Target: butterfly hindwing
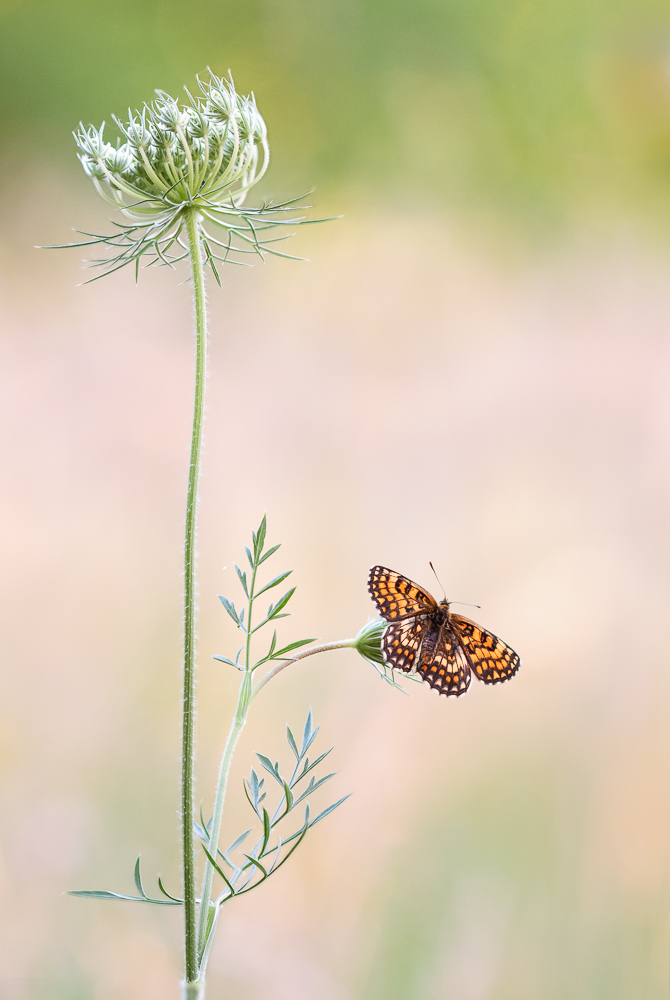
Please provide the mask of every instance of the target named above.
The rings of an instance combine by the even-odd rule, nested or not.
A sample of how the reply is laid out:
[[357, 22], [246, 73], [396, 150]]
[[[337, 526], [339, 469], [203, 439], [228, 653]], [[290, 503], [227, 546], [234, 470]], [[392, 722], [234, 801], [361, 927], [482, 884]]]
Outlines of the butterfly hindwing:
[[432, 626], [427, 632], [422, 646], [421, 659], [417, 672], [430, 686], [437, 689], [438, 693], [450, 696], [459, 696], [467, 691], [471, 680], [471, 672], [467, 657], [456, 634], [443, 624], [441, 627]]
[[369, 574], [368, 589], [380, 614], [385, 620], [393, 622], [419, 615], [429, 614], [437, 610], [437, 603], [431, 595], [406, 577], [385, 567], [376, 565], [372, 567]]
[[482, 629], [472, 621], [459, 615], [451, 614], [450, 620], [460, 639], [471, 667], [479, 679], [488, 684], [500, 683], [512, 677], [520, 667], [520, 658], [517, 653], [496, 636]]
[[408, 673], [412, 671], [421, 648], [424, 636], [429, 626], [429, 622], [422, 619], [406, 619], [400, 622], [388, 625], [382, 636], [382, 654], [386, 663], [391, 667]]

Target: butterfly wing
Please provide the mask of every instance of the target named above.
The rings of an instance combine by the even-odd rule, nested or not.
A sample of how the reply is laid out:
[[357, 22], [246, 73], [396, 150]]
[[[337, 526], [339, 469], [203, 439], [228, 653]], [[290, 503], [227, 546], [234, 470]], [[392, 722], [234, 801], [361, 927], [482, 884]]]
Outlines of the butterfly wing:
[[421, 618], [416, 619], [407, 619], [387, 626], [382, 636], [382, 653], [385, 663], [394, 669], [398, 669], [407, 673], [411, 672], [414, 666], [426, 632], [429, 628], [430, 622]]
[[509, 679], [518, 671], [521, 661], [517, 653], [496, 636], [482, 629], [472, 621], [460, 615], [450, 614], [450, 623], [457, 633], [470, 666], [480, 680], [488, 684], [500, 683]]
[[445, 625], [439, 626], [433, 625], [427, 630], [422, 646], [420, 663], [416, 671], [430, 686], [437, 689], [439, 693], [448, 696], [459, 696], [467, 691], [471, 680], [471, 672], [469, 662], [458, 636]]
[[437, 609], [437, 603], [430, 594], [404, 576], [383, 566], [373, 566], [369, 571], [368, 588], [372, 598], [381, 616], [386, 620], [392, 622], [432, 613]]
[[458, 696], [468, 690], [471, 678], [470, 665], [457, 636], [445, 627], [441, 627], [426, 619], [406, 620], [388, 625], [382, 637], [382, 650], [385, 662], [390, 666], [408, 673], [415, 669], [417, 674], [439, 693], [449, 696]]

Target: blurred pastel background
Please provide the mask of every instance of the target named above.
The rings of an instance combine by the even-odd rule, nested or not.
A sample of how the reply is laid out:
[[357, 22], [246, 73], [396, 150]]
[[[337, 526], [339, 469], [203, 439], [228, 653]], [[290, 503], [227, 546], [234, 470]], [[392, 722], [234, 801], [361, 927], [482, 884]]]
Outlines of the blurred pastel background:
[[448, 700], [413, 684], [404, 698], [352, 652], [332, 653], [286, 670], [260, 698], [237, 752], [225, 834], [230, 840], [247, 825], [241, 782], [257, 750], [286, 759], [285, 723], [300, 727], [311, 704], [338, 775], [328, 786], [331, 797], [354, 793], [268, 885], [225, 911], [211, 964], [210, 1000], [660, 1000], [667, 997], [670, 960], [670, 678], [668, 673], [670, 366], [670, 11], [661, 0], [253, 0], [229, 2], [0, 0], [1, 188], [2, 688], [0, 751], [0, 1000], [178, 1000], [181, 911], [67, 897], [67, 888], [133, 890], [132, 865], [140, 852], [148, 886], [159, 872], [173, 893], [179, 889], [180, 568], [193, 361], [189, 288], [166, 271], [126, 272], [82, 288], [81, 252], [32, 249], [72, 239], [71, 227], [101, 232], [110, 215], [76, 162], [70, 130], [150, 100], [155, 86], [176, 93], [209, 65], [255, 95], [268, 126], [274, 162], [258, 196], [291, 196], [315, 186], [313, 214], [344, 218], [300, 231], [289, 248], [311, 260], [228, 269], [222, 290], [210, 288], [211, 355], [200, 543], [201, 659], [198, 792], [208, 808], [237, 680], [210, 655], [235, 651], [236, 637], [215, 595], [237, 596], [231, 566], [266, 509], [270, 542], [283, 541], [275, 569], [295, 568], [296, 598], [283, 637], [352, 635], [373, 611], [365, 586], [368, 566], [380, 561], [437, 590], [427, 562], [433, 560], [450, 598], [482, 605], [472, 615], [518, 649], [524, 664], [513, 682]]

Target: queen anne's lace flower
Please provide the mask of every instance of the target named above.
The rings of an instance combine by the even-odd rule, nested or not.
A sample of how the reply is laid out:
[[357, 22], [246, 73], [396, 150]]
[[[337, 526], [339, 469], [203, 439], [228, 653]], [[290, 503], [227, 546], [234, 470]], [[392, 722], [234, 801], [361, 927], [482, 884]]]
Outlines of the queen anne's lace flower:
[[[160, 89], [155, 100], [134, 113], [129, 109], [127, 122], [113, 118], [122, 135], [114, 145], [104, 139], [104, 123], [99, 127], [81, 125], [74, 135], [81, 164], [103, 198], [122, 211], [129, 221], [114, 235], [93, 237], [75, 246], [101, 244], [115, 249], [111, 256], [88, 262], [93, 266], [106, 266], [105, 274], [145, 257], [145, 264], [173, 264], [189, 255], [184, 235], [186, 212], [197, 212], [205, 257], [218, 280], [216, 261], [238, 263], [237, 254], [292, 256], [272, 246], [286, 235], [269, 239], [263, 235], [268, 229], [304, 222], [303, 217], [286, 217], [296, 200], [279, 204], [267, 203], [255, 208], [244, 207], [247, 193], [266, 173], [270, 157], [266, 127], [253, 96], [241, 97], [236, 93], [232, 79], [219, 78], [210, 72], [209, 81], [198, 80], [201, 95], [194, 97], [187, 91], [187, 103], [183, 105]], [[220, 240], [214, 237], [208, 229], [215, 225], [224, 231]]]

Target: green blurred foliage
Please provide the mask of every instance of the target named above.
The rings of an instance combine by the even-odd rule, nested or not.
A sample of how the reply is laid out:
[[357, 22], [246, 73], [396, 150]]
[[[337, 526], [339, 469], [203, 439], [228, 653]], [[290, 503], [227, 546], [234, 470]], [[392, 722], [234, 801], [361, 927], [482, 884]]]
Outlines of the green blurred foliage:
[[73, 155], [69, 134], [79, 120], [95, 122], [149, 99], [157, 86], [175, 93], [209, 65], [219, 74], [231, 68], [240, 91], [254, 90], [269, 126], [278, 184], [346, 186], [378, 197], [391, 191], [406, 202], [435, 202], [453, 209], [500, 209], [507, 215], [547, 220], [606, 211], [667, 213], [670, 208], [670, 74], [668, 67], [670, 9], [664, 0], [472, 0], [241, 0], [235, 2], [119, 0], [92, 4], [76, 0], [0, 0], [0, 79], [3, 96], [1, 115], [5, 150], [23, 142], [34, 156], [46, 138], [58, 155]]

